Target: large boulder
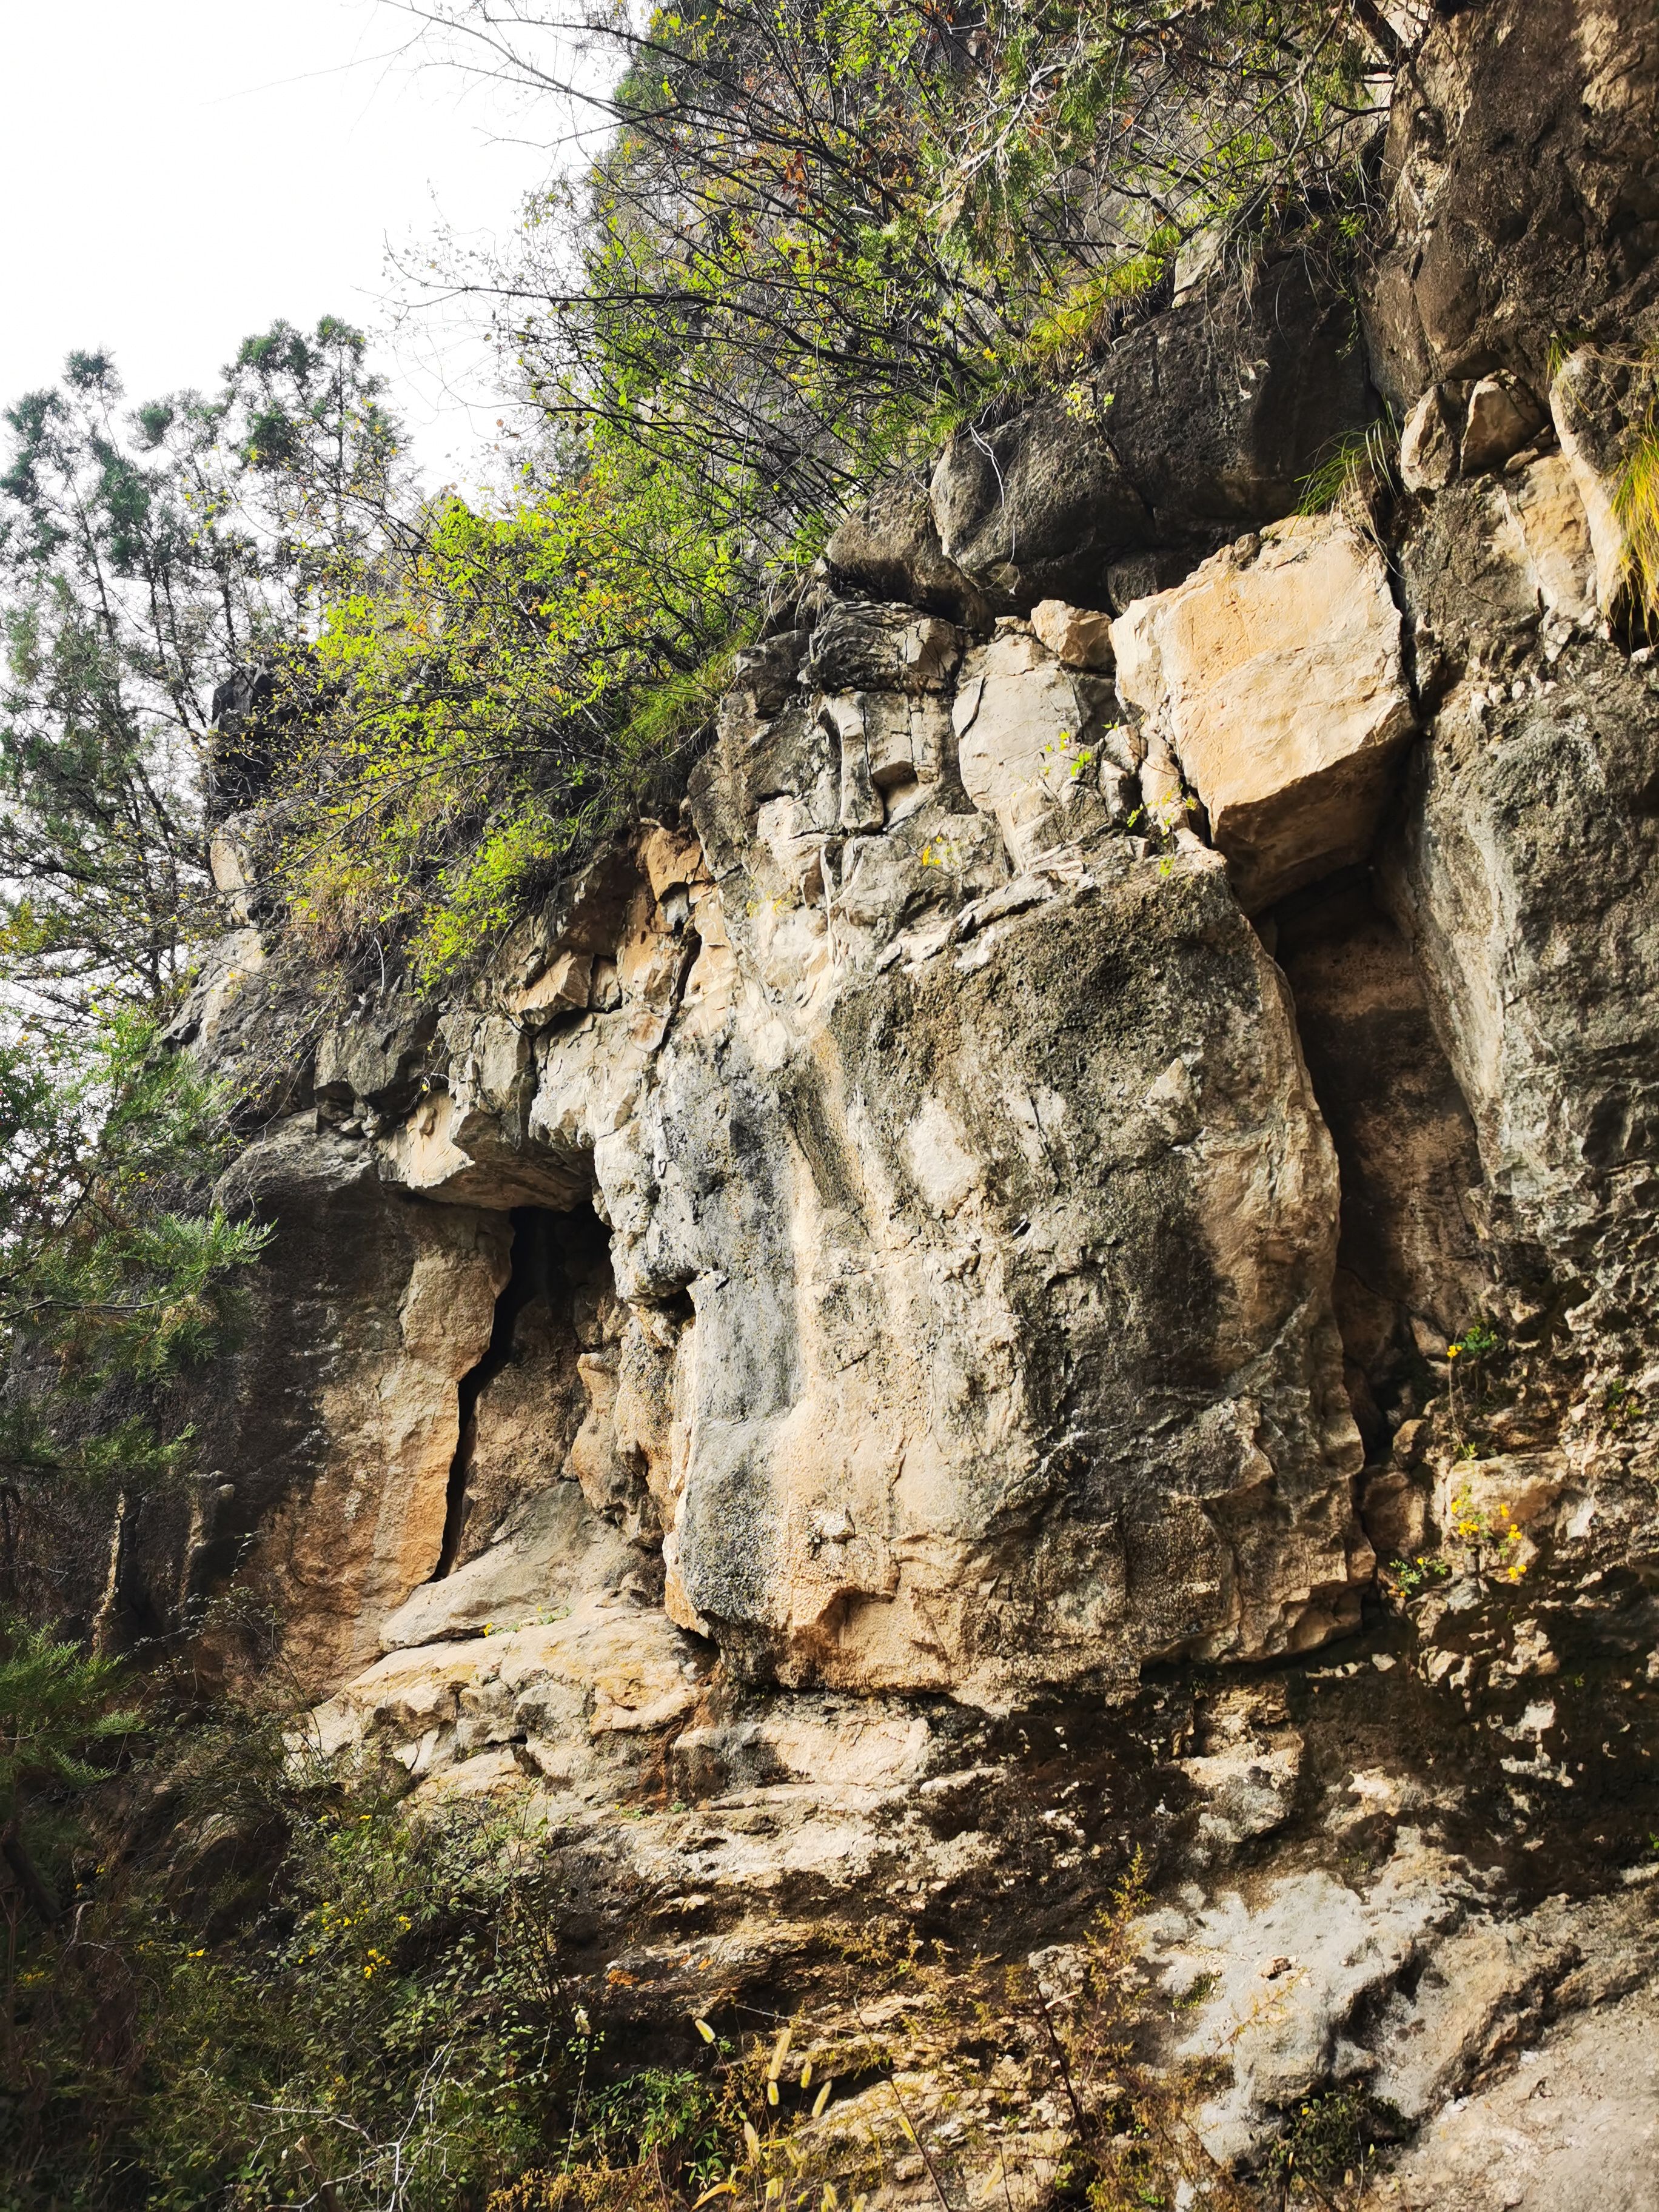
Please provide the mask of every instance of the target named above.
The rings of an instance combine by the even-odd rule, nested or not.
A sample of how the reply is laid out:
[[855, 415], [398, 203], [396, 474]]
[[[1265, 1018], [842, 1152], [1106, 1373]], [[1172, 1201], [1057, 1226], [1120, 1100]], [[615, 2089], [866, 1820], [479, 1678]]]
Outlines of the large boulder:
[[1440, 14], [1418, 56], [1399, 74], [1383, 163], [1392, 221], [1383, 250], [1364, 282], [1362, 299], [1375, 379], [1401, 415], [1430, 384], [1512, 369], [1541, 396], [1561, 337], [1624, 325], [1659, 289], [1659, 26], [1644, 0], [1480, 0]]
[[1401, 746], [1414, 725], [1401, 663], [1401, 621], [1378, 546], [1352, 522], [1335, 517], [1291, 520], [1223, 551], [1175, 590], [1135, 603], [1113, 627], [1120, 692], [1169, 743], [1206, 811], [1241, 902], [1251, 912], [1367, 854]]
[[671, 1587], [744, 1670], [851, 1688], [930, 1688], [993, 1698], [1017, 1685], [1129, 1675], [1155, 1652], [1267, 1653], [1318, 1638], [1352, 1610], [1349, 1480], [1359, 1458], [1328, 1304], [1337, 1225], [1334, 1166], [1303, 1074], [1283, 987], [1212, 865], [1138, 866], [1009, 909], [958, 959], [935, 953], [845, 987], [783, 1066], [762, 1066], [766, 1030], [739, 1024], [719, 1062], [672, 1048], [639, 1117], [595, 1155], [625, 1296], [662, 1301], [683, 1286], [692, 1302], [668, 1426], [679, 1438], [665, 1516]]
[[1066, 392], [1044, 397], [997, 426], [958, 432], [933, 473], [933, 507], [944, 555], [974, 578], [997, 607], [1024, 612], [1049, 596], [1114, 611], [1178, 576], [1239, 531], [1282, 517], [1296, 507], [1301, 481], [1340, 435], [1367, 422], [1373, 407], [1351, 306], [1316, 289], [1298, 257], [1268, 266], [1246, 295], [1196, 298], [1152, 319], [1119, 340], [1099, 367]]
[[[1600, 1250], [1614, 1273], [1630, 1264], [1616, 1222], [1627, 1193], [1652, 1171], [1659, 1140], [1659, 921], [1653, 890], [1659, 852], [1659, 706], [1651, 678], [1595, 639], [1565, 643], [1547, 680], [1493, 680], [1476, 664], [1453, 686], [1410, 769], [1401, 831], [1388, 845], [1382, 877], [1393, 909], [1413, 940], [1458, 1079], [1473, 1114], [1498, 1235], [1560, 1267], [1590, 1270]], [[1414, 593], [1426, 591], [1415, 558], [1406, 571]]]
[[943, 551], [925, 474], [906, 474], [878, 485], [861, 507], [839, 522], [825, 546], [825, 562], [838, 586], [881, 600], [901, 602], [977, 628], [988, 619], [988, 611], [981, 592]]

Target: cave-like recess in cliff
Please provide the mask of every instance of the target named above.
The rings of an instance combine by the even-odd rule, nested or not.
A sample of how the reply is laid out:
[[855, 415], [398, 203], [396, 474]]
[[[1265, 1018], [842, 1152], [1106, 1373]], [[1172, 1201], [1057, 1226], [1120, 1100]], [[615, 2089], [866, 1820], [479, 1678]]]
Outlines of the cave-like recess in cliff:
[[1290, 985], [1309, 1076], [1338, 1156], [1341, 1192], [1340, 1240], [1333, 1300], [1345, 1348], [1345, 1380], [1370, 1461], [1386, 1456], [1392, 1433], [1431, 1389], [1413, 1331], [1417, 1323], [1451, 1336], [1480, 1310], [1486, 1289], [1482, 1258], [1465, 1211], [1466, 1195], [1481, 1179], [1473, 1120], [1433, 1024], [1413, 953], [1379, 900], [1370, 870], [1356, 867], [1335, 873], [1284, 900], [1272, 915], [1271, 948]]
[[592, 1254], [608, 1251], [609, 1235], [590, 1206], [582, 1204], [566, 1213], [539, 1206], [520, 1206], [511, 1211], [512, 1238], [508, 1276], [496, 1300], [489, 1343], [482, 1359], [459, 1382], [459, 1436], [448, 1476], [444, 1531], [439, 1560], [430, 1580], [445, 1579], [458, 1565], [466, 1534], [470, 1483], [477, 1441], [478, 1402], [488, 1386], [515, 1355], [520, 1320], [532, 1304], [568, 1305], [572, 1293], [565, 1259], [574, 1253], [590, 1264]]

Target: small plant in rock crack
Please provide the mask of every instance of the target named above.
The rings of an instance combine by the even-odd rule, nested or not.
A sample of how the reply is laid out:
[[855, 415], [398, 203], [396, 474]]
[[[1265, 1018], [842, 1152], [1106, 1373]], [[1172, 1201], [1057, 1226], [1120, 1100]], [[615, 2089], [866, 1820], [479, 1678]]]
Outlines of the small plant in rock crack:
[[1450, 1356], [1462, 1356], [1478, 1361], [1503, 1349], [1503, 1340], [1485, 1322], [1476, 1321], [1467, 1328], [1459, 1340], [1448, 1347]]
[[1404, 1594], [1412, 1595], [1435, 1582], [1447, 1579], [1452, 1571], [1449, 1563], [1431, 1554], [1423, 1553], [1409, 1559], [1401, 1558], [1389, 1563], [1384, 1571], [1385, 1577]]
[[956, 842], [947, 837], [935, 836], [924, 845], [918, 856], [919, 864], [925, 867], [937, 867], [960, 873], [963, 864], [962, 849]]
[[1263, 2173], [1282, 2208], [1291, 2201], [1292, 2194], [1310, 2195], [1316, 2202], [1328, 2208], [1355, 2204], [1363, 2197], [1377, 2144], [1397, 2140], [1401, 2131], [1399, 2113], [1357, 2087], [1342, 2087], [1308, 2098], [1291, 2114], [1283, 2133], [1269, 2149]]
[[[1659, 623], [1659, 404], [1651, 405], [1631, 443], [1615, 477], [1613, 490], [1614, 515], [1623, 538], [1624, 576], [1634, 626], [1650, 636]], [[1655, 350], [1650, 349], [1640, 365], [1650, 377], [1656, 364]]]
[[1644, 1400], [1632, 1385], [1621, 1377], [1615, 1377], [1607, 1384], [1602, 1395], [1601, 1414], [1603, 1424], [1611, 1433], [1621, 1434], [1644, 1415]]
[[1049, 780], [1062, 779], [1066, 787], [1075, 787], [1095, 763], [1097, 757], [1092, 749], [1080, 745], [1070, 730], [1061, 729], [1057, 738], [1042, 747]]
[[1479, 1449], [1464, 1435], [1464, 1412], [1472, 1411], [1486, 1398], [1489, 1380], [1489, 1363], [1505, 1349], [1504, 1340], [1483, 1321], [1476, 1319], [1447, 1348], [1449, 1412], [1457, 1458], [1480, 1457]]
[[1142, 805], [1133, 810], [1125, 819], [1125, 829], [1145, 836], [1150, 845], [1159, 850], [1158, 875], [1165, 878], [1172, 872], [1175, 860], [1174, 835], [1184, 818], [1196, 813], [1198, 802], [1192, 794], [1167, 799], [1156, 806]]
[[1510, 1505], [1502, 1503], [1490, 1507], [1479, 1504], [1466, 1486], [1452, 1498], [1450, 1535], [1470, 1552], [1474, 1573], [1495, 1572], [1513, 1582], [1518, 1582], [1526, 1571], [1523, 1531], [1513, 1522]]

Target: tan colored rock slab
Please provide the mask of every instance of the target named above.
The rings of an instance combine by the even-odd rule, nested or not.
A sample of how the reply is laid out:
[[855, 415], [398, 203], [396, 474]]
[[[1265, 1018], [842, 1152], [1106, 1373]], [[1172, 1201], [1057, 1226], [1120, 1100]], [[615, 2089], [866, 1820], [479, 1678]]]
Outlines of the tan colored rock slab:
[[1597, 610], [1597, 568], [1586, 511], [1571, 463], [1561, 453], [1544, 456], [1498, 479], [1506, 526], [1500, 527], [1497, 541], [1522, 568], [1544, 612], [1583, 627], [1594, 623]]
[[1396, 758], [1414, 720], [1401, 662], [1401, 622], [1381, 554], [1368, 537], [1343, 517], [1295, 518], [1222, 551], [1177, 588], [1134, 603], [1113, 625], [1120, 691], [1166, 739], [1209, 813], [1212, 832], [1246, 911], [1259, 910], [1304, 884], [1365, 856]]
[[313, 1711], [293, 1746], [327, 1759], [366, 1750], [391, 1754], [418, 1778], [438, 1773], [527, 1735], [542, 1746], [535, 1763], [559, 1780], [583, 1779], [608, 1757], [632, 1758], [634, 1747], [659, 1730], [686, 1719], [696, 1704], [708, 1662], [705, 1652], [655, 1610], [601, 1591], [522, 1627], [389, 1652]]
[[1450, 483], [1459, 471], [1459, 447], [1456, 410], [1444, 386], [1437, 385], [1423, 394], [1410, 410], [1402, 430], [1400, 457], [1401, 478], [1406, 490], [1413, 492], [1437, 489]]
[[511, 1001], [514, 1012], [523, 1015], [586, 1007], [589, 1001], [593, 962], [592, 954], [569, 951], [557, 957], [534, 982], [515, 994]]
[[1030, 621], [1036, 635], [1062, 663], [1109, 673], [1113, 665], [1109, 615], [1103, 611], [1079, 607], [1060, 599], [1051, 599], [1040, 601], [1032, 610]]
[[1480, 378], [1470, 392], [1461, 453], [1462, 471], [1469, 474], [1499, 467], [1529, 443], [1544, 424], [1545, 414], [1529, 391], [1511, 376], [1502, 374]]

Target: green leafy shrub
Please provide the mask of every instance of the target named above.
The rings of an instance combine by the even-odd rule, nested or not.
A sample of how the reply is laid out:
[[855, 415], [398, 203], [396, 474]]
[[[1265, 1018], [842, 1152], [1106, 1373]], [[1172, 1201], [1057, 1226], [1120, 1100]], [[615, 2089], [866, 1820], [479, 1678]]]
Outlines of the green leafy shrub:
[[[569, 2130], [570, 2095], [592, 2040], [563, 1995], [555, 1960], [561, 1885], [546, 1847], [512, 1818], [463, 1811], [416, 1823], [383, 1798], [348, 1800], [284, 1778], [281, 1734], [258, 1714], [171, 1724], [152, 1711], [148, 1721], [161, 1756], [143, 1772], [144, 1792], [82, 1814], [74, 1915], [47, 1924], [15, 1910], [7, 2035], [13, 2097], [0, 2111], [9, 2206], [272, 2207], [317, 2194], [341, 2207], [480, 2205], [488, 2187], [512, 2178]], [[161, 1837], [145, 1832], [143, 1797], [159, 1794], [171, 1818]], [[97, 1662], [79, 1662], [89, 1697], [107, 1691]], [[134, 1715], [105, 1715], [94, 1730], [131, 1727]]]
[[[1292, 234], [1304, 253], [1340, 261], [1367, 203], [1366, 151], [1382, 118], [1376, 64], [1395, 51], [1382, 16], [1241, 0], [1103, 9], [997, 0], [968, 20], [884, 0], [722, 0], [719, 6], [584, 10], [583, 167], [532, 203], [516, 244], [501, 257], [448, 256], [444, 286], [490, 302], [509, 331], [531, 460], [495, 511], [449, 498], [406, 517], [397, 542], [330, 603], [312, 655], [293, 669], [295, 721], [311, 734], [273, 809], [287, 845], [282, 879], [307, 966], [349, 973], [355, 988], [409, 975], [422, 987], [473, 968], [526, 904], [558, 889], [621, 822], [677, 800], [767, 563], [805, 564], [864, 485], [1084, 363], [1133, 319], [1168, 305], [1176, 256], [1193, 240], [1235, 272]], [[570, 99], [564, 18], [460, 3], [428, 19], [441, 50], [498, 73], [545, 113]], [[594, 152], [593, 104], [611, 126]]]
[[634, 453], [599, 451], [580, 474], [532, 489], [512, 512], [491, 515], [453, 498], [437, 507], [374, 586], [351, 592], [331, 606], [308, 665], [302, 750], [283, 787], [287, 845], [282, 875], [294, 927], [308, 957], [350, 965], [396, 948], [423, 982], [465, 969], [537, 896], [569, 878], [611, 830], [674, 787], [728, 678], [731, 647], [742, 635], [732, 557], [676, 481], [645, 472]]
[[1267, 2153], [1267, 2173], [1280, 2183], [1285, 2197], [1299, 2183], [1310, 2191], [1316, 2203], [1356, 2204], [1364, 2191], [1377, 2145], [1398, 2141], [1402, 2131], [1401, 2115], [1358, 2087], [1332, 2088], [1302, 2101], [1289, 2115], [1286, 2127]]

